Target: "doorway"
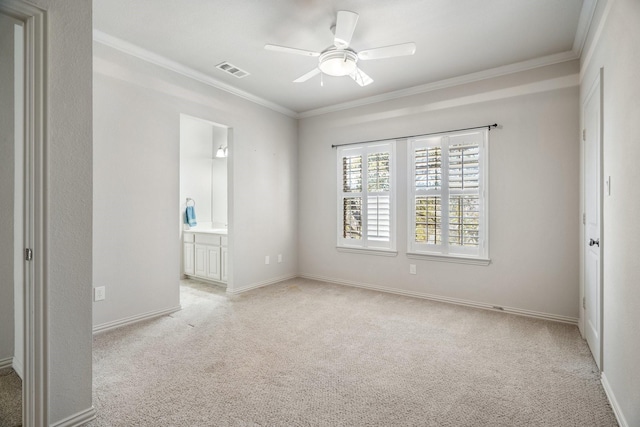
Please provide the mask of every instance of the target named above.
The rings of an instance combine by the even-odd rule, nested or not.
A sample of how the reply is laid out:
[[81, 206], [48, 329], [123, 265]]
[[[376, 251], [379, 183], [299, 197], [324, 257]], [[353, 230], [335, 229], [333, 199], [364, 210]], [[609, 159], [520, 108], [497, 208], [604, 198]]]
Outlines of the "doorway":
[[232, 280], [229, 272], [232, 236], [229, 232], [229, 183], [230, 169], [227, 161], [231, 151], [231, 143], [232, 129], [224, 125], [184, 114], [180, 114], [180, 235], [182, 243], [181, 278], [191, 278], [224, 287], [228, 287]]
[[583, 107], [584, 175], [584, 280], [582, 307], [583, 311], [583, 328], [584, 334], [597, 366], [602, 370], [602, 310], [603, 284], [602, 255], [603, 247], [602, 224], [602, 159], [601, 155], [602, 147], [602, 113], [601, 104], [602, 94], [601, 89], [602, 69], [587, 94]]
[[5, 14], [0, 14], [0, 95], [0, 249], [0, 261], [0, 389], [3, 400], [0, 404], [0, 419], [7, 420], [10, 425], [22, 425], [22, 386], [24, 375], [24, 298], [25, 291], [24, 258], [24, 194], [25, 190], [24, 175], [25, 146], [24, 138], [24, 30], [22, 22]]

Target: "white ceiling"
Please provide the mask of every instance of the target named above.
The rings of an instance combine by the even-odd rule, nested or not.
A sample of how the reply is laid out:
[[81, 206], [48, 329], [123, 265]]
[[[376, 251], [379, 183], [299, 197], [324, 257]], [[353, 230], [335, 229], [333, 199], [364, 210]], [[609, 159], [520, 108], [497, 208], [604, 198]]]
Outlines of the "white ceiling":
[[[580, 53], [586, 28], [589, 22], [595, 0], [282, 0], [93, 0], [96, 40], [109, 39], [112, 45], [124, 41], [177, 63], [224, 86], [231, 86], [269, 103], [274, 103], [296, 113], [300, 113], [380, 95], [543, 57], [540, 63], [576, 58]], [[351, 10], [360, 15], [351, 45], [355, 51], [412, 41], [417, 45], [415, 55], [411, 56], [362, 62], [358, 64], [375, 82], [362, 88], [348, 77], [325, 77], [321, 88], [319, 75], [304, 83], [291, 82], [317, 66], [317, 58], [266, 51], [263, 46], [268, 43], [322, 52], [332, 44], [333, 36], [330, 30], [338, 10]], [[252, 74], [240, 80], [215, 67], [225, 60]]]

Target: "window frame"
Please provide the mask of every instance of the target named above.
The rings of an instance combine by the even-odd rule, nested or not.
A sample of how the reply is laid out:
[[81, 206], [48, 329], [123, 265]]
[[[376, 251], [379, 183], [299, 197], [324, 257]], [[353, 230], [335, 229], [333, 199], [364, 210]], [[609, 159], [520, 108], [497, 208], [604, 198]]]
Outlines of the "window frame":
[[[397, 220], [397, 175], [396, 140], [385, 140], [369, 143], [346, 145], [337, 147], [336, 163], [337, 213], [336, 219], [337, 243], [336, 247], [338, 251], [360, 253], [387, 256], [397, 256], [397, 234], [396, 230]], [[389, 240], [385, 241], [367, 237], [369, 213], [367, 201], [369, 197], [383, 195], [388, 192], [370, 192], [368, 188], [368, 155], [387, 151], [389, 155]], [[343, 197], [361, 197], [361, 219], [362, 239], [347, 239], [343, 237]], [[344, 192], [343, 185], [343, 158], [352, 155], [362, 155], [362, 187], [360, 192]]]
[[[407, 257], [413, 259], [424, 259], [480, 265], [486, 265], [490, 264], [489, 251], [489, 148], [489, 129], [479, 129], [414, 137], [407, 139], [407, 180], [408, 184], [407, 193]], [[477, 193], [479, 206], [479, 248], [454, 247], [448, 242], [449, 214], [449, 196], [452, 194], [473, 195]], [[448, 167], [449, 163], [449, 147], [462, 138], [478, 139], [478, 158], [479, 168], [477, 192], [468, 190], [452, 190], [448, 187], [449, 179]], [[442, 215], [441, 223], [442, 239], [439, 245], [416, 242], [416, 197], [430, 195], [441, 197]], [[417, 189], [415, 184], [416, 172], [416, 149], [439, 146], [441, 150], [442, 163], [441, 167], [442, 171], [441, 189], [439, 191], [427, 189]]]

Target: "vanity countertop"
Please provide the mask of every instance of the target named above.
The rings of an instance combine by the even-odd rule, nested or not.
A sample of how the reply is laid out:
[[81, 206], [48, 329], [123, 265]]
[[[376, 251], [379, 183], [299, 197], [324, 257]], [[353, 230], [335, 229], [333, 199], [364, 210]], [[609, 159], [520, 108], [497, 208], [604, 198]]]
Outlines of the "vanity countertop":
[[227, 235], [229, 231], [225, 228], [205, 228], [199, 229], [195, 228], [193, 229], [185, 230], [184, 233], [195, 233], [210, 234]]

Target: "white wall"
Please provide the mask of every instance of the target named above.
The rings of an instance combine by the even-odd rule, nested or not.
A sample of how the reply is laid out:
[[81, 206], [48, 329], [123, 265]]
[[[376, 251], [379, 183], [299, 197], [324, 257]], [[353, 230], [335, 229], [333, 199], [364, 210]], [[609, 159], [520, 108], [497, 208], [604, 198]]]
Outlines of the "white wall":
[[14, 119], [14, 20], [0, 14], [0, 79], [3, 83], [0, 87], [0, 232], [0, 362], [13, 359], [14, 353], [14, 175], [15, 150]]
[[[229, 151], [229, 248], [232, 260], [228, 290], [233, 292], [296, 274], [297, 189], [296, 185], [297, 133], [296, 120], [98, 43], [94, 43], [94, 286], [106, 285], [106, 300], [94, 304], [94, 326], [176, 307], [179, 303], [179, 289], [181, 242], [177, 224], [180, 219], [180, 113], [229, 126], [233, 130]], [[264, 265], [264, 255], [271, 254], [272, 258], [282, 252], [285, 263]]]
[[180, 212], [183, 216], [186, 208], [186, 199], [191, 197], [195, 202], [196, 220], [199, 226], [212, 223], [212, 167], [214, 154], [213, 127], [211, 123], [181, 114], [180, 120]]
[[47, 205], [45, 224], [47, 297], [49, 373], [47, 386], [49, 390], [49, 420], [51, 424], [91, 408], [92, 394], [92, 338], [91, 315], [92, 241], [92, 51], [92, 29], [91, 0], [32, 0], [31, 2], [47, 10], [47, 46], [48, 72], [46, 77], [48, 110], [47, 121], [47, 182], [45, 197]]
[[[214, 223], [214, 227], [225, 227], [228, 223], [228, 177], [227, 158], [220, 158], [214, 157], [212, 165], [212, 220]], [[225, 147], [228, 143], [228, 133], [226, 128], [217, 127], [213, 128], [214, 134], [213, 138], [214, 142], [214, 154], [220, 146]]]
[[[427, 295], [507, 307], [575, 322], [578, 316], [578, 257], [575, 244], [579, 230], [578, 63], [574, 61], [530, 71], [300, 120], [299, 129], [299, 223], [300, 273], [304, 276], [373, 287], [416, 295]], [[389, 138], [496, 123], [502, 128], [490, 131], [490, 266], [478, 266], [432, 261], [410, 260], [406, 257], [407, 245], [406, 142], [398, 142], [398, 257], [386, 257], [338, 252], [336, 248], [336, 151], [330, 148], [332, 144]], [[409, 263], [417, 265], [417, 275], [409, 275]]]
[[640, 2], [633, 0], [599, 1], [597, 15], [602, 26], [592, 25], [582, 61], [581, 100], [585, 97], [600, 69], [604, 67], [603, 130], [603, 148], [604, 176], [611, 176], [611, 195], [603, 198], [603, 213], [604, 231], [602, 240], [604, 282], [603, 309], [603, 333], [604, 347], [602, 360], [603, 382], [622, 426], [640, 426], [640, 336], [638, 330], [640, 323], [640, 265], [638, 258], [637, 238], [640, 234], [640, 224], [635, 215], [640, 209], [637, 184], [640, 180], [640, 169], [637, 162], [640, 152], [639, 138], [640, 132], [640, 82], [638, 78], [640, 63]]

